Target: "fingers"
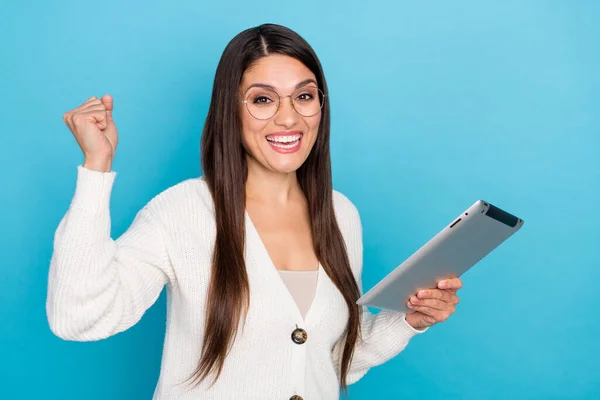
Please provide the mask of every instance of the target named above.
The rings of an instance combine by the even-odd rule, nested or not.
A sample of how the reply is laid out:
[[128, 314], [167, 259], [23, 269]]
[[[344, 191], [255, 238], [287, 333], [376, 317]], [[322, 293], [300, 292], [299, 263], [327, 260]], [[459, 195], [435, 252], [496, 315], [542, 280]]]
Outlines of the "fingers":
[[462, 286], [462, 280], [459, 278], [452, 278], [450, 279], [442, 280], [438, 283], [437, 287], [441, 289], [448, 290], [457, 290], [461, 288]]
[[92, 105], [84, 110], [76, 113], [66, 113], [63, 119], [66, 124], [70, 127], [75, 127], [81, 122], [92, 119], [97, 124], [100, 129], [105, 129], [107, 126], [107, 113], [105, 107], [102, 105]]
[[101, 100], [103, 105], [105, 105], [106, 109], [108, 112], [112, 112], [113, 108], [114, 101], [111, 95], [105, 94], [107, 95], [102, 96]]
[[92, 107], [99, 106], [103, 107], [104, 109], [106, 108], [104, 104], [102, 103], [100, 99], [96, 99], [88, 101], [81, 106], [80, 107], [78, 110], [81, 111], [86, 111], [90, 108]]
[[423, 318], [427, 319], [429, 325], [447, 320], [456, 310], [456, 306], [459, 301], [456, 291], [462, 287], [462, 281], [458, 278], [450, 278], [439, 281], [436, 288], [420, 290], [413, 297], [412, 295], [407, 303], [407, 307], [416, 312], [421, 313]]
[[83, 112], [89, 112], [102, 111], [106, 112], [108, 119], [112, 118], [113, 102], [113, 97], [107, 94], [100, 99], [95, 96], [90, 97], [88, 100], [77, 109], [80, 113]]
[[66, 124], [73, 123], [72, 119], [74, 115], [78, 114], [83, 111], [87, 111], [91, 107], [99, 105], [103, 107], [101, 100], [96, 97], [97, 96], [93, 96], [88, 99], [80, 106], [70, 111], [66, 112], [63, 116], [63, 120]]
[[454, 312], [455, 308], [455, 302], [448, 302], [436, 299], [430, 299], [432, 298], [424, 299], [419, 299], [414, 296], [409, 299], [408, 305], [409, 304], [412, 306], [417, 306], [426, 307], [437, 310], [442, 311], [450, 311]]
[[419, 312], [427, 316], [431, 317], [434, 321], [430, 321], [433, 323], [442, 322], [448, 319], [454, 312], [454, 310], [439, 310], [431, 307], [416, 305], [412, 305], [409, 301], [408, 306], [413, 310]]
[[100, 98], [93, 96], [89, 97], [83, 104], [73, 110], [66, 112], [63, 116], [63, 122], [72, 130], [81, 122], [88, 120], [96, 123], [97, 127], [103, 130], [107, 128], [109, 124], [113, 124], [112, 118], [113, 100], [112, 96], [106, 94]]
[[75, 110], [81, 111], [86, 110], [90, 107], [97, 105], [101, 105], [106, 109], [104, 110], [112, 111], [113, 105], [113, 97], [107, 94], [98, 99], [96, 96], [92, 96], [89, 98], [79, 107]]
[[80, 112], [84, 114], [87, 113], [98, 112], [96, 111], [106, 112], [106, 107], [102, 104], [97, 104], [93, 103], [88, 106]]
[[419, 299], [435, 299], [454, 304], [458, 304], [458, 298], [455, 292], [437, 289], [427, 289], [425, 290], [421, 290], [417, 293], [415, 297]]
[[106, 111], [105, 107], [101, 104], [97, 104], [95, 105], [91, 105], [84, 109], [77, 112], [71, 112], [65, 113], [64, 118], [65, 122], [74, 123], [76, 118], [81, 118], [88, 115], [98, 116], [104, 115], [102, 118], [106, 118]]
[[86, 112], [81, 113], [82, 116], [87, 117], [91, 117], [96, 120], [94, 121], [98, 126], [101, 129], [105, 129], [107, 126], [107, 114], [105, 109], [102, 105], [100, 108], [91, 109], [84, 111]]
[[86, 100], [78, 109], [82, 109], [86, 107], [88, 105], [92, 103], [98, 103], [101, 101], [96, 96], [92, 96]]

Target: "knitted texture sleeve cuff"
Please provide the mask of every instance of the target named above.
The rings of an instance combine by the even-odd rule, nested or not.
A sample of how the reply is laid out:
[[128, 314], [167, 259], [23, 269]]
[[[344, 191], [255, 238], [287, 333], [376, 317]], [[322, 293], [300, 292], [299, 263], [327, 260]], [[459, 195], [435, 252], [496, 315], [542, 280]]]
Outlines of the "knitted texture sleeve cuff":
[[112, 171], [108, 172], [101, 172], [89, 169], [79, 165], [77, 168], [77, 180], [75, 192], [72, 202], [73, 207], [81, 208], [95, 213], [108, 212], [109, 208], [109, 203], [113, 185], [116, 177], [116, 172]]

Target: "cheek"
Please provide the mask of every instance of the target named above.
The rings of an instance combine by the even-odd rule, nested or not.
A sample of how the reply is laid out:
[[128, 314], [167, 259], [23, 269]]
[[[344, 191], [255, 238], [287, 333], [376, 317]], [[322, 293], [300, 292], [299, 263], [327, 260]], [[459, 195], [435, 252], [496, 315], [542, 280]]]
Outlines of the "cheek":
[[242, 114], [242, 142], [245, 150], [254, 155], [259, 145], [258, 140], [264, 127], [264, 123], [260, 121], [246, 115]]
[[308, 127], [312, 134], [313, 144], [318, 134], [321, 119], [319, 114], [319, 116], [318, 117], [312, 118], [309, 120], [307, 122]]

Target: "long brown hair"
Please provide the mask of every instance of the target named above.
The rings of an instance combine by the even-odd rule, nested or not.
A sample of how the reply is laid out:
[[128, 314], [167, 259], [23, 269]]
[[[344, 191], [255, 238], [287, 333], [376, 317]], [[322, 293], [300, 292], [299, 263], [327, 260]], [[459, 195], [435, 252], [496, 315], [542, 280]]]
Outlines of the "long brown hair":
[[[218, 379], [228, 352], [233, 344], [241, 316], [247, 313], [250, 300], [248, 279], [244, 259], [245, 227], [245, 184], [247, 176], [247, 162], [241, 139], [242, 125], [237, 101], [239, 88], [244, 72], [260, 58], [273, 54], [287, 55], [300, 61], [313, 72], [323, 93], [327, 93], [327, 86], [320, 62], [311, 46], [294, 31], [280, 25], [265, 24], [246, 30], [235, 36], [225, 48], [216, 71], [210, 106], [202, 134], [201, 151], [203, 172], [214, 202], [216, 223], [216, 237], [208, 295], [205, 336], [203, 342], [201, 359], [192, 377], [194, 381], [202, 381], [214, 370]], [[359, 309], [355, 302], [361, 294], [351, 269], [344, 241], [334, 214], [330, 152], [330, 115], [329, 101], [324, 101], [317, 139], [307, 159], [297, 171], [297, 178], [308, 202], [314, 250], [325, 271], [344, 297], [349, 310], [349, 319], [345, 333], [346, 340], [340, 369], [342, 390], [347, 391], [346, 379], [357, 338], [360, 334]]]

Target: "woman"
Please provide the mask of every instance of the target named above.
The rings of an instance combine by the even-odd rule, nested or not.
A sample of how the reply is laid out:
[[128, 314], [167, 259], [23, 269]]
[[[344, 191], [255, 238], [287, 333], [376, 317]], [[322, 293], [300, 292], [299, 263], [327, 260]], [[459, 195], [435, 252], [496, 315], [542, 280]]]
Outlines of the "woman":
[[361, 222], [356, 208], [344, 195], [332, 189], [329, 143], [329, 105], [323, 69], [313, 50], [298, 34], [282, 26], [267, 24], [241, 32], [227, 45], [217, 68], [210, 107], [201, 138], [203, 177], [185, 180], [154, 197], [137, 215], [129, 229], [115, 241], [110, 238], [109, 198], [116, 173], [110, 169], [117, 145], [117, 130], [112, 117], [113, 99], [108, 95], [92, 98], [63, 117], [84, 153], [85, 161], [79, 166], [75, 193], [68, 211], [58, 226], [49, 277], [47, 312], [51, 330], [65, 340], [90, 341], [109, 337], [133, 326], [167, 286], [167, 325], [160, 376], [154, 399], [338, 399], [340, 390], [360, 379], [369, 369], [394, 357], [407, 345], [411, 337], [453, 314], [461, 281], [455, 278], [414, 297], [413, 313], [382, 311], [375, 316], [355, 303], [361, 294], [362, 254]]

